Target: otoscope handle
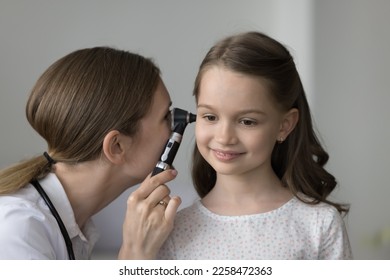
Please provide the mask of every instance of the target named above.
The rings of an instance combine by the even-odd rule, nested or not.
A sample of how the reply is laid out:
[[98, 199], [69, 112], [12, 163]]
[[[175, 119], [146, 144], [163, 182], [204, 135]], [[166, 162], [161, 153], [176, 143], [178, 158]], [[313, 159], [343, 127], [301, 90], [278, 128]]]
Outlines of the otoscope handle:
[[162, 153], [159, 161], [156, 165], [152, 173], [152, 177], [153, 176], [160, 173], [165, 170], [171, 168], [171, 166], [173, 162], [178, 150], [182, 139], [182, 135], [174, 131], [171, 135], [170, 139], [168, 140]]

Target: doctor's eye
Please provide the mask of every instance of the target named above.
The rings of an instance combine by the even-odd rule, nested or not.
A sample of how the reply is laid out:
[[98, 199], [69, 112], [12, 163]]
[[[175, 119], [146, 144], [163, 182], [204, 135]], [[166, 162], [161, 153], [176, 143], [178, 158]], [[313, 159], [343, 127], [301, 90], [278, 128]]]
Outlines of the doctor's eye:
[[172, 118], [172, 111], [170, 108], [166, 114], [164, 118], [169, 122], [171, 122]]

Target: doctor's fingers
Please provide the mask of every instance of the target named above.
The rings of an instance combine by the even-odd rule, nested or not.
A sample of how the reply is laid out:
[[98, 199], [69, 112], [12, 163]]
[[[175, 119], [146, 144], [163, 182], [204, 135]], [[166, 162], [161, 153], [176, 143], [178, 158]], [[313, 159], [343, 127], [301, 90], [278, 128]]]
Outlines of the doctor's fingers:
[[167, 223], [173, 228], [174, 219], [176, 215], [179, 205], [180, 207], [181, 201], [180, 197], [176, 196], [175, 196], [170, 199], [166, 208], [164, 217], [166, 222]]
[[168, 204], [170, 200], [170, 196], [169, 198], [170, 193], [170, 189], [165, 185], [160, 185], [145, 199], [145, 203], [147, 203], [148, 204], [150, 208], [152, 208], [156, 206], [162, 206], [165, 208]]
[[148, 197], [144, 198], [145, 197], [139, 195], [139, 193], [135, 192], [131, 193], [127, 201], [128, 207], [129, 208], [140, 208], [151, 209], [159, 205], [160, 201], [164, 201], [165, 206], [167, 205], [170, 199], [169, 197], [170, 191], [170, 189], [165, 185], [160, 185], [153, 189], [153, 190], [149, 195]]
[[133, 192], [138, 199], [145, 199], [157, 188], [161, 185], [163, 185], [168, 182], [174, 179], [177, 175], [177, 171], [173, 169], [169, 169], [171, 170], [166, 170], [152, 177], [151, 178], [151, 174], [148, 175], [146, 179], [142, 182], [140, 186], [137, 190]]

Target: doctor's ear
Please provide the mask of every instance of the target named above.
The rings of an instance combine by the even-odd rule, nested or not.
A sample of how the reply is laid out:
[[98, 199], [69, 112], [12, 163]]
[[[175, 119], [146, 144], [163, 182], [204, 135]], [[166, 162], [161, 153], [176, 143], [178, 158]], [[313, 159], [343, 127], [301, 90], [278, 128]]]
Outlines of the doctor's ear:
[[125, 139], [127, 142], [130, 140], [125, 138], [125, 136], [118, 131], [116, 130], [112, 130], [104, 137], [103, 144], [103, 152], [105, 156], [108, 160], [114, 164], [119, 164], [124, 162], [125, 160], [125, 148], [126, 144]]
[[297, 124], [299, 119], [299, 113], [298, 109], [294, 108], [288, 111], [283, 117], [280, 128], [277, 141], [280, 143], [284, 141], [292, 131], [293, 131]]

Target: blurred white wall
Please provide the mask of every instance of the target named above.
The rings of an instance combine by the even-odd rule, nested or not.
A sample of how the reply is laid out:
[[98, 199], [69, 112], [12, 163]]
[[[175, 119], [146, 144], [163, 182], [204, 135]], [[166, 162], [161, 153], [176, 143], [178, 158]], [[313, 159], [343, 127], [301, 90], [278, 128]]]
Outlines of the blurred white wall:
[[[388, 135], [385, 120], [390, 118], [384, 107], [389, 99], [385, 85], [387, 75], [384, 62], [388, 63], [389, 35], [385, 27], [389, 25], [389, 20], [384, 17], [390, 5], [385, 1], [369, 1], [252, 0], [235, 1], [231, 0], [167, 0], [163, 1], [143, 0], [81, 0], [56, 1], [44, 0], [0, 0], [0, 168], [24, 158], [43, 152], [46, 148], [45, 144], [30, 127], [25, 118], [24, 109], [29, 91], [40, 74], [55, 60], [76, 49], [100, 45], [112, 46], [136, 52], [154, 59], [162, 71], [164, 80], [175, 106], [195, 111], [195, 105], [192, 96], [193, 82], [199, 65], [206, 52], [215, 41], [229, 34], [253, 29], [265, 32], [288, 45], [297, 63], [316, 122], [331, 156], [329, 167], [340, 181], [340, 191], [335, 193], [336, 199], [352, 203], [352, 209], [347, 221], [356, 258], [389, 258], [390, 251], [368, 249], [360, 245], [362, 236], [371, 235], [382, 226], [390, 224], [388, 217], [389, 209], [384, 203], [389, 194], [384, 178], [385, 168], [390, 165], [384, 143]], [[101, 238], [97, 246], [97, 253], [104, 253], [103, 257], [114, 257], [119, 247], [126, 200], [129, 190], [95, 217], [101, 232]], [[189, 205], [196, 197], [192, 187], [189, 171], [189, 165], [193, 143], [193, 125], [188, 126], [175, 165], [179, 172], [178, 178], [171, 184], [172, 192], [183, 197], [183, 207]]]
[[[330, 154], [329, 168], [340, 182], [339, 190], [334, 194], [338, 199], [351, 203], [351, 211], [346, 221], [355, 257], [366, 259], [390, 259], [390, 186], [388, 178], [390, 167], [390, 149], [387, 142], [390, 137], [390, 127], [388, 123], [390, 119], [390, 92], [389, 87], [390, 73], [389, 69], [390, 61], [390, 1], [384, 0], [367, 1], [363, 0], [353, 1], [327, 0], [329, 1], [316, 1], [314, 13], [315, 24], [314, 43], [315, 79], [315, 115], [318, 127]], [[379, 248], [370, 244], [373, 237], [378, 242]], [[381, 237], [386, 229], [388, 234]]]

